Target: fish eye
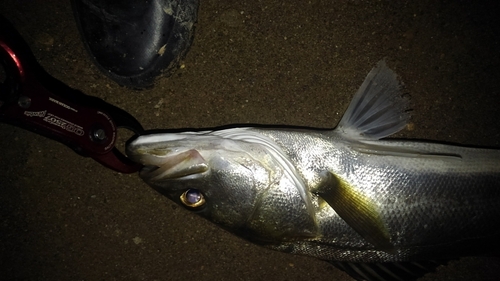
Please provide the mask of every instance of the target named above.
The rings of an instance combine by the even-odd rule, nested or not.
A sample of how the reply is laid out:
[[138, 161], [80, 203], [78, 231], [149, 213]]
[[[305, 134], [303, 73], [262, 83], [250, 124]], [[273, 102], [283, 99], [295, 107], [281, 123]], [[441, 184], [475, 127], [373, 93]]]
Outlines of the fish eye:
[[186, 206], [192, 208], [196, 208], [201, 206], [205, 204], [205, 199], [203, 195], [199, 190], [195, 189], [187, 189], [180, 197], [181, 202]]

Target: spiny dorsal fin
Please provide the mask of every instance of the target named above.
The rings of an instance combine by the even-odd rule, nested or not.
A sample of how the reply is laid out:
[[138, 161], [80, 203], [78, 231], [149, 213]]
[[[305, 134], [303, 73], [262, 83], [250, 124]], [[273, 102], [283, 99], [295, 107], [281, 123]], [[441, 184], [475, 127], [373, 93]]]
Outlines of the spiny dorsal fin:
[[410, 116], [407, 112], [408, 100], [402, 96], [401, 89], [401, 84], [396, 75], [392, 70], [388, 68], [384, 60], [382, 60], [371, 70], [358, 90], [344, 115], [336, 129], [351, 139], [367, 139], [374, 140], [386, 137], [399, 131], [405, 127]]
[[378, 250], [384, 251], [391, 254], [396, 252], [395, 248], [391, 243], [389, 233], [382, 220], [375, 206], [370, 199], [341, 179], [329, 172], [323, 172], [321, 176], [323, 180], [319, 186], [314, 192], [327, 202], [343, 220], [367, 241], [373, 245]]

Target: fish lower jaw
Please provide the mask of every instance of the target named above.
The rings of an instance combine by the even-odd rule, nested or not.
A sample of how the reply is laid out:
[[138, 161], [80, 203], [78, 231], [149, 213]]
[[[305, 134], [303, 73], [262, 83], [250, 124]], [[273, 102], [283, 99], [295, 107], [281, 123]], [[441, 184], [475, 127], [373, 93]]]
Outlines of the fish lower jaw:
[[140, 177], [144, 179], [148, 179], [151, 180], [152, 178], [151, 174], [152, 174], [160, 168], [159, 166], [153, 165], [144, 165], [139, 174]]
[[202, 174], [210, 169], [206, 161], [197, 150], [192, 149], [181, 153], [161, 158], [162, 161], [157, 161], [161, 159], [155, 159], [153, 165], [146, 163], [145, 167], [141, 172], [140, 176], [146, 180], [154, 181], [168, 179], [176, 179], [187, 176], [198, 174]]

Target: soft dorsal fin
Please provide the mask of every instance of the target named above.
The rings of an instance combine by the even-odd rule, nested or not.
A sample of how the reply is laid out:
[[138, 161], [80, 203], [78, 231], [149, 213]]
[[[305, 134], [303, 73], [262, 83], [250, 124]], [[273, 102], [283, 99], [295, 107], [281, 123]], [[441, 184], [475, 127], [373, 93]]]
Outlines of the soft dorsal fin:
[[355, 139], [374, 140], [386, 137], [399, 131], [405, 127], [410, 116], [407, 111], [408, 100], [402, 96], [401, 89], [401, 84], [396, 75], [392, 70], [388, 68], [384, 60], [382, 60], [371, 70], [358, 90], [335, 131], [345, 134], [348, 138]]

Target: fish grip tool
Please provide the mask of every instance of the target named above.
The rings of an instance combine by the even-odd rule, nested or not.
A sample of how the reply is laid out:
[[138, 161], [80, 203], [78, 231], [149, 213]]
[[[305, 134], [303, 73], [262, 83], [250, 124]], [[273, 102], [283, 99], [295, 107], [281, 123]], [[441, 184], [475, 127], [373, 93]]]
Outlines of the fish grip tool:
[[143, 166], [132, 161], [128, 158], [115, 147], [117, 139], [117, 129], [122, 127], [130, 130], [139, 136], [144, 130], [140, 123], [129, 113], [98, 98], [86, 95], [79, 91], [71, 88], [47, 73], [37, 61], [27, 44], [11, 23], [0, 15], [0, 121], [24, 128], [67, 145], [79, 154], [83, 156], [92, 158], [106, 167], [122, 173], [135, 173]]

